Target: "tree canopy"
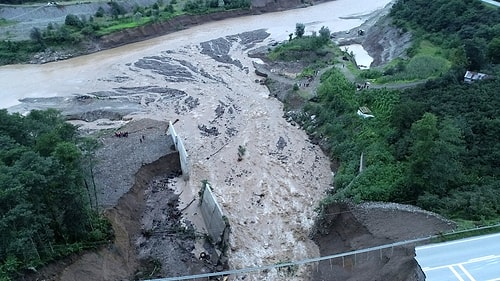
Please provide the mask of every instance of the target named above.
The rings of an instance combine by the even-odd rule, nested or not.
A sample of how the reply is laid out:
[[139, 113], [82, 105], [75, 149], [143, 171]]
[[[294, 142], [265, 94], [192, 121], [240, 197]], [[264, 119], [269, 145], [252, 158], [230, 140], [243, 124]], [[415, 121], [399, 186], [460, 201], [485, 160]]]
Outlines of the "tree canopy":
[[[500, 134], [500, 97], [495, 93], [500, 87], [500, 79], [491, 79], [471, 84], [465, 84], [451, 74], [437, 80], [430, 81], [423, 86], [401, 92], [382, 89], [364, 90], [357, 94], [354, 85], [345, 79], [339, 70], [334, 68], [322, 75], [322, 83], [318, 91], [319, 100], [312, 101], [306, 106], [303, 126], [314, 136], [322, 137], [333, 161], [338, 161], [341, 165], [335, 177], [335, 192], [332, 196], [339, 200], [349, 199], [364, 201], [387, 201], [414, 204], [450, 217], [482, 222], [497, 219], [500, 215], [500, 208], [495, 202], [500, 202], [500, 146], [497, 139]], [[360, 106], [367, 106], [376, 118], [363, 119], [355, 114]], [[359, 172], [361, 153], [366, 166], [363, 172]]]
[[304, 36], [305, 30], [305, 25], [302, 23], [296, 23], [296, 27], [295, 34], [297, 38], [302, 38], [303, 34]]
[[56, 110], [33, 111], [26, 116], [10, 114], [5, 110], [0, 110], [0, 183], [0, 253], [0, 280], [7, 280], [10, 274], [18, 269], [39, 265], [56, 257], [62, 256], [82, 248], [84, 243], [105, 240], [109, 234], [106, 226], [91, 208], [87, 200], [83, 174], [81, 168], [82, 153], [78, 145], [76, 128], [65, 121], [63, 117]]
[[466, 66], [472, 70], [480, 70], [490, 62], [498, 63], [498, 40], [500, 40], [500, 9], [488, 7], [479, 0], [437, 0], [433, 1], [417, 0], [399, 0], [393, 6], [390, 14], [395, 24], [407, 28], [414, 30], [417, 34], [425, 34], [425, 37], [431, 39], [433, 43], [438, 44], [454, 53], [465, 51], [468, 60]]
[[[500, 169], [500, 146], [497, 139], [500, 134], [500, 97], [497, 93], [500, 86], [498, 63], [496, 51], [500, 34], [500, 10], [490, 8], [475, 0], [468, 1], [460, 0], [445, 1], [399, 0], [390, 12], [395, 23], [411, 30], [416, 36], [440, 45], [455, 66], [435, 79], [430, 79], [424, 84], [404, 91], [381, 89], [371, 89], [358, 92], [339, 70], [333, 68], [321, 77], [322, 83], [317, 92], [319, 99], [311, 100], [304, 109], [303, 125], [312, 135], [321, 137], [333, 160], [341, 163], [335, 178], [335, 190], [327, 200], [386, 201], [414, 204], [454, 219], [469, 220], [481, 225], [490, 222], [497, 222], [500, 215]], [[487, 69], [491, 75], [488, 79], [469, 84], [463, 82], [464, 66], [473, 69]], [[354, 113], [360, 106], [369, 107], [375, 117], [370, 119], [362, 119]], [[364, 166], [360, 173], [360, 164]], [[360, 163], [361, 154], [364, 160]]]

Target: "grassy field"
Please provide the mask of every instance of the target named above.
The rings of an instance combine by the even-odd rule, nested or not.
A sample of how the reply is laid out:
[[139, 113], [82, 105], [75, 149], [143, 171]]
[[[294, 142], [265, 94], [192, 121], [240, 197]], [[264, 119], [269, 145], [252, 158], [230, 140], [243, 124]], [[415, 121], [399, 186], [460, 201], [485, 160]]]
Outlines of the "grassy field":
[[431, 41], [423, 40], [411, 51], [415, 54], [409, 59], [398, 59], [394, 60], [383, 68], [377, 68], [361, 71], [360, 76], [369, 79], [373, 82], [379, 84], [394, 82], [410, 82], [439, 77], [450, 69], [452, 63], [445, 57], [445, 51], [430, 42]]
[[136, 20], [130, 17], [122, 20], [118, 20], [107, 22], [102, 23], [102, 27], [97, 31], [97, 35], [100, 36], [112, 33], [118, 31], [130, 28], [133, 28], [145, 25], [151, 22], [151, 21], [150, 17], [141, 17], [140, 19]]

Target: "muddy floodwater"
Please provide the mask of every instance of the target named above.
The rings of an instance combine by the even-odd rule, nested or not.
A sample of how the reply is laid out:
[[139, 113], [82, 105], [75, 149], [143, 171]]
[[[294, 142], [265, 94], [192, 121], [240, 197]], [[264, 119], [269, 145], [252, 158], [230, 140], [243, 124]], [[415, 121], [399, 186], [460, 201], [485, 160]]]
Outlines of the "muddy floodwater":
[[[189, 181], [178, 180], [174, 187], [181, 196], [180, 210], [184, 208], [197, 194], [202, 181], [207, 180], [214, 188], [214, 193], [231, 225], [230, 267], [234, 269], [259, 266], [320, 256], [318, 248], [308, 236], [315, 217], [314, 209], [331, 186], [332, 178], [329, 160], [301, 129], [285, 121], [281, 102], [269, 96], [268, 88], [255, 81], [261, 78], [255, 74], [252, 59], [246, 55], [250, 50], [287, 39], [289, 34], [294, 32], [296, 23], [305, 23], [307, 34], [326, 25], [332, 32], [351, 29], [361, 24], [373, 12], [386, 6], [391, 0], [338, 0], [305, 8], [276, 13], [230, 19], [206, 24], [153, 39], [67, 60], [41, 65], [13, 65], [0, 67], [0, 107], [24, 113], [34, 108], [57, 107], [77, 119], [82, 128], [104, 128], [123, 125], [127, 120], [146, 118], [164, 121], [180, 119], [175, 126], [187, 149], [191, 162], [191, 173]], [[102, 206], [113, 206], [129, 187], [107, 193], [104, 186], [99, 199]], [[187, 208], [183, 216], [194, 222], [201, 221], [195, 211]], [[246, 149], [241, 162], [237, 158], [240, 145]], [[278, 276], [267, 276], [265, 280], [280, 280]], [[296, 277], [299, 281], [306, 272], [298, 272]], [[204, 231], [204, 225], [197, 225], [200, 231]]]
[[[107, 89], [111, 86], [106, 78], [112, 75], [119, 75], [121, 66], [128, 63], [132, 63], [143, 56], [154, 55], [167, 50], [174, 50], [212, 39], [258, 29], [264, 29], [271, 34], [265, 43], [286, 40], [289, 34], [295, 32], [295, 24], [300, 22], [306, 24], [306, 34], [313, 31], [318, 31], [323, 26], [327, 26], [332, 32], [336, 31], [347, 30], [360, 25], [370, 13], [385, 6], [392, 1], [386, 0], [376, 0], [372, 1], [362, 0], [338, 0], [301, 9], [225, 20], [206, 24], [150, 40], [64, 61], [41, 65], [13, 65], [0, 67], [0, 82], [2, 86], [0, 90], [0, 107], [5, 108], [17, 104], [19, 99], [30, 97], [39, 97], [62, 96], [85, 93]], [[152, 81], [135, 81], [135, 85]]]

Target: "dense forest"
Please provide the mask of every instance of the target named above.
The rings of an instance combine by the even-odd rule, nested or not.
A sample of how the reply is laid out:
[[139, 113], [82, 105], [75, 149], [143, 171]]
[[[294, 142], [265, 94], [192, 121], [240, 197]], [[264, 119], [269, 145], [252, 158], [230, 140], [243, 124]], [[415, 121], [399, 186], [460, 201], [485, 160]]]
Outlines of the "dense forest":
[[479, 0], [452, 0], [448, 1], [440, 0], [435, 1], [415, 0], [400, 0], [394, 4], [390, 14], [395, 24], [411, 30], [417, 37], [428, 39], [448, 50], [453, 62], [458, 66], [463, 66], [471, 70], [480, 70], [492, 62], [496, 64], [500, 63], [500, 9], [488, 7]]
[[[497, 92], [500, 87], [498, 60], [500, 35], [500, 9], [488, 7], [479, 1], [469, 0], [438, 0], [431, 2], [419, 0], [400, 0], [393, 8], [391, 14], [395, 23], [403, 29], [414, 33], [415, 43], [408, 53], [409, 57], [417, 53], [421, 40], [429, 40], [442, 49], [441, 55], [454, 63], [448, 72], [417, 87], [405, 90], [371, 89], [360, 90], [337, 69], [333, 68], [322, 76], [317, 98], [309, 102], [304, 108], [305, 114], [301, 124], [313, 137], [322, 139], [332, 159], [341, 164], [335, 178], [335, 191], [323, 203], [339, 200], [398, 202], [417, 205], [444, 215], [455, 220], [480, 225], [498, 221], [500, 214], [500, 159], [500, 97]], [[489, 79], [468, 83], [462, 82], [466, 69], [480, 70], [490, 74]], [[355, 113], [361, 107], [368, 107], [375, 117], [363, 119]]]
[[[333, 69], [322, 76], [323, 82], [318, 92], [321, 101], [309, 103], [305, 109], [314, 119], [304, 119], [305, 125], [313, 135], [320, 133], [322, 138], [327, 139], [327, 146], [333, 159], [342, 163], [335, 179], [336, 193], [332, 195], [335, 200], [351, 199], [357, 201], [384, 201], [414, 204], [454, 219], [463, 219], [484, 223], [490, 220], [496, 220], [500, 214], [500, 174], [499, 167], [500, 145], [497, 140], [500, 133], [500, 121], [499, 115], [500, 98], [494, 90], [500, 87], [498, 78], [470, 85], [456, 82], [461, 77], [448, 77], [428, 82], [424, 85], [404, 92], [378, 89], [357, 91], [352, 83], [344, 78], [338, 70]], [[376, 118], [364, 119], [355, 114], [359, 106], [367, 106]], [[364, 169], [359, 173], [361, 153], [364, 159]]]
[[90, 183], [86, 184], [85, 175], [81, 166], [92, 152], [93, 143], [89, 141], [82, 141], [77, 138], [76, 128], [69, 124], [56, 110], [33, 111], [25, 117], [18, 114], [10, 114], [5, 110], [0, 110], [0, 251], [0, 280], [8, 280], [18, 270], [37, 266], [59, 257], [97, 245], [110, 238], [110, 225], [91, 206], [89, 197], [94, 193]]

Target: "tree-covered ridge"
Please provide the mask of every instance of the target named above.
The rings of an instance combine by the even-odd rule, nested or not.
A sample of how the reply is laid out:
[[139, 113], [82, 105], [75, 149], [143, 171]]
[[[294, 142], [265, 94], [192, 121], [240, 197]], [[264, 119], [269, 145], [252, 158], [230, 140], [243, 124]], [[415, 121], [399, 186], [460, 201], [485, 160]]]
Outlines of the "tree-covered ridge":
[[77, 144], [77, 133], [75, 127], [65, 122], [61, 115], [56, 110], [33, 111], [25, 117], [18, 114], [10, 114], [5, 110], [0, 110], [0, 280], [8, 280], [9, 274], [19, 269], [37, 265], [83, 248], [85, 243], [105, 240], [109, 236], [107, 223], [98, 217], [96, 213], [90, 208], [81, 167], [82, 151]]
[[[388, 201], [413, 204], [457, 220], [465, 220], [480, 224], [497, 221], [500, 216], [500, 157], [500, 98], [498, 91], [500, 84], [497, 54], [495, 42], [500, 40], [500, 18], [499, 9], [492, 9], [475, 0], [465, 1], [459, 0], [443, 1], [399, 0], [391, 12], [395, 22], [415, 34], [416, 41], [414, 49], [423, 47], [421, 43], [427, 40], [439, 45], [453, 65], [448, 72], [418, 87], [402, 91], [379, 89], [357, 90], [342, 74], [338, 69], [332, 69], [323, 75], [317, 98], [306, 104], [303, 125], [313, 136], [322, 139], [332, 159], [340, 164], [334, 180], [336, 190], [324, 201], [339, 200], [370, 201]], [[490, 75], [489, 79], [467, 84], [462, 81], [467, 66], [473, 69], [485, 69]], [[364, 119], [355, 114], [359, 107], [368, 107], [375, 117]]]
[[[403, 20], [409, 23], [412, 28], [421, 28], [429, 32], [434, 32], [459, 33], [461, 39], [468, 39], [471, 34], [467, 34], [467, 31], [475, 33], [471, 30], [486, 27], [496, 28], [494, 26], [499, 24], [500, 14], [498, 9], [490, 9], [484, 3], [479, 0], [438, 0], [434, 1], [414, 0], [399, 0], [393, 5], [390, 15], [396, 20]], [[493, 34], [481, 32], [481, 35], [491, 39]]]
[[[352, 84], [343, 77], [339, 70], [333, 69], [322, 77], [323, 83], [318, 91], [319, 101], [309, 103], [305, 108], [308, 117], [304, 119], [304, 127], [326, 140], [332, 159], [339, 161], [340, 167], [335, 178], [336, 193], [332, 196], [338, 200], [350, 199], [357, 201], [387, 201], [414, 204], [455, 219], [463, 219], [481, 222], [496, 220], [500, 215], [500, 172], [500, 145], [497, 140], [500, 135], [500, 98], [494, 89], [500, 89], [500, 80], [494, 79], [470, 85], [451, 81], [448, 76], [439, 80], [429, 82], [423, 86], [403, 92], [378, 89], [357, 91]], [[367, 106], [376, 118], [362, 119], [355, 111], [361, 106]], [[363, 153], [364, 170], [360, 173], [360, 158]]]
[[[500, 153], [498, 138], [500, 134], [500, 98], [496, 92], [500, 85], [500, 80], [494, 79], [473, 84], [454, 83], [448, 79], [433, 82], [429, 82], [425, 86], [407, 91], [402, 96], [401, 101], [396, 110], [401, 113], [393, 119], [393, 125], [396, 130], [395, 136], [398, 140], [392, 144], [398, 148], [398, 159], [405, 159], [412, 161], [409, 182], [405, 185], [409, 192], [415, 195], [420, 205], [440, 212], [474, 220], [495, 219], [500, 215], [500, 209], [497, 203], [500, 199], [500, 161], [498, 157]], [[416, 109], [412, 116], [404, 114], [411, 107]], [[410, 128], [405, 128], [405, 124], [411, 124]], [[404, 140], [410, 134], [410, 141]]]
[[412, 30], [417, 33], [418, 37], [423, 36], [428, 39], [448, 50], [448, 57], [455, 63], [473, 70], [479, 70], [485, 67], [491, 62], [500, 64], [500, 9], [488, 7], [479, 0], [438, 0], [434, 1], [416, 0], [400, 0], [394, 4], [390, 14], [395, 24]]

